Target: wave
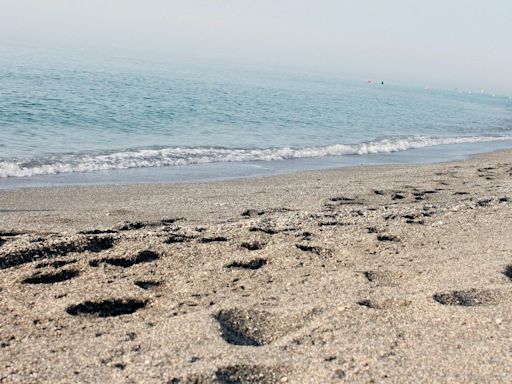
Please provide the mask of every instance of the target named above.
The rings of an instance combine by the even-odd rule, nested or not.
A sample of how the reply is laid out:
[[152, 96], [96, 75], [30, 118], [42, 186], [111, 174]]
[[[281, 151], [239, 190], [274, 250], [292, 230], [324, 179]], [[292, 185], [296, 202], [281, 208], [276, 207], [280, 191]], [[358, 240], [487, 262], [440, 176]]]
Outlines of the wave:
[[331, 156], [360, 155], [397, 152], [440, 145], [502, 141], [512, 140], [512, 137], [474, 136], [445, 138], [433, 137], [417, 137], [386, 139], [356, 144], [337, 144], [324, 146], [268, 148], [264, 149], [237, 149], [217, 147], [172, 147], [128, 150], [110, 153], [92, 154], [62, 154], [29, 160], [23, 159], [0, 160], [0, 178], [15, 177], [25, 177], [63, 173], [88, 172], [136, 168], [174, 166], [223, 162], [267, 161]]

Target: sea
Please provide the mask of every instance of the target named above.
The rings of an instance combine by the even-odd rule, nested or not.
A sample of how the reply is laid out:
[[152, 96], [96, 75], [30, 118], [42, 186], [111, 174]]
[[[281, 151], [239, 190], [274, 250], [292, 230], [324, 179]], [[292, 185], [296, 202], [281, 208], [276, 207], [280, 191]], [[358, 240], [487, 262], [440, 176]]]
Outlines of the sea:
[[34, 49], [0, 46], [0, 189], [61, 185], [145, 183], [203, 181], [272, 175], [305, 170], [314, 170], [356, 165], [425, 163], [465, 158], [471, 154], [512, 147], [512, 100], [510, 95], [494, 94], [484, 90], [441, 89], [393, 84], [390, 79], [346, 79], [339, 77], [250, 67], [213, 65], [191, 61], [81, 53], [67, 54]]

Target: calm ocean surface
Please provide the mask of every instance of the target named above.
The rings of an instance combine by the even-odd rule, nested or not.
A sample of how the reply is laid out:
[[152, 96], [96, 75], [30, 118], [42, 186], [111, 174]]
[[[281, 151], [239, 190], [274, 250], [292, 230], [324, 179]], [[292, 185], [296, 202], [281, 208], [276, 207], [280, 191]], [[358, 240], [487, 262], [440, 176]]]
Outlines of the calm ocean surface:
[[0, 187], [52, 184], [189, 180], [269, 174], [291, 170], [314, 169], [363, 163], [416, 162], [445, 160], [487, 150], [512, 147], [512, 101], [510, 97], [478, 92], [447, 91], [381, 84], [379, 78], [372, 82], [238, 69], [220, 69], [163, 62], [54, 55], [0, 47]]

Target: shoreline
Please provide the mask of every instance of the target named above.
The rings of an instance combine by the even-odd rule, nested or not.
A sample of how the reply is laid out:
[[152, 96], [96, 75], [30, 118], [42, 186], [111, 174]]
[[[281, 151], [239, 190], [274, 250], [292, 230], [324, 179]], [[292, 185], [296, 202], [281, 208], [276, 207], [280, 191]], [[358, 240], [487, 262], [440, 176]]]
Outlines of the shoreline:
[[55, 187], [0, 191], [0, 307], [3, 312], [0, 355], [0, 381], [11, 383], [32, 381], [55, 382], [81, 381], [203, 383], [242, 382], [247, 383], [390, 382], [506, 382], [512, 374], [509, 340], [512, 318], [509, 308], [512, 301], [512, 149], [475, 155], [468, 159], [435, 164], [363, 166], [218, 182]]
[[[470, 166], [492, 162], [505, 158], [512, 157], [512, 149], [503, 149], [490, 152], [483, 152], [471, 155], [465, 159], [434, 163], [357, 165], [327, 169], [300, 171], [274, 175], [194, 182], [141, 183], [83, 185], [72, 185], [33, 187], [9, 190], [0, 190], [0, 212], [4, 217], [0, 229], [9, 229], [8, 225], [18, 225], [16, 218], [25, 214], [39, 214], [44, 216], [46, 210], [48, 219], [53, 213], [62, 211], [73, 217], [65, 219], [64, 225], [52, 224], [52, 220], [47, 220], [49, 224], [65, 230], [68, 223], [73, 227], [78, 223], [78, 230], [88, 229], [97, 220], [102, 225], [113, 225], [129, 220], [147, 221], [157, 219], [166, 211], [159, 208], [161, 194], [181, 194], [181, 200], [169, 201], [183, 215], [193, 215], [197, 220], [208, 219], [208, 215], [201, 214], [204, 204], [197, 209], [189, 202], [195, 200], [198, 190], [204, 202], [217, 207], [222, 212], [222, 216], [210, 215], [215, 219], [228, 219], [239, 201], [229, 201], [230, 209], [222, 209], [227, 204], [222, 195], [213, 191], [219, 189], [228, 196], [235, 190], [246, 200], [250, 201], [247, 196], [256, 197], [267, 186], [277, 185], [298, 189], [304, 186], [308, 189], [320, 188], [311, 183], [312, 178], [325, 180], [349, 174], [352, 178], [359, 173], [363, 174], [357, 182], [366, 184], [368, 175], [390, 172], [400, 174], [402, 170], [413, 174], [430, 169], [458, 167], [463, 165]], [[87, 218], [75, 214], [74, 210], [79, 210], [81, 215], [93, 209], [100, 204], [105, 210], [105, 217], [99, 216], [97, 212]], [[268, 207], [281, 204], [268, 199], [261, 201], [254, 199], [254, 203]], [[137, 201], [142, 194], [146, 194], [146, 202]], [[308, 205], [299, 205], [296, 209], [308, 209]], [[381, 181], [375, 185], [376, 190], [383, 185]], [[274, 193], [271, 198], [280, 198], [279, 193]], [[344, 187], [354, 189], [343, 182]], [[295, 198], [286, 199], [298, 203]], [[327, 197], [319, 195], [319, 199]]]
[[319, 171], [361, 166], [389, 166], [434, 164], [452, 161], [462, 161], [476, 155], [506, 150], [512, 150], [512, 141], [504, 141], [441, 145], [395, 152], [358, 155], [348, 155], [262, 161], [232, 162], [217, 162], [201, 164], [192, 164], [181, 166], [152, 167], [86, 172], [63, 173], [25, 177], [11, 177], [0, 179], [0, 191], [17, 190], [28, 188], [68, 186], [123, 185], [150, 184], [191, 183], [213, 182], [283, 175], [300, 172]]

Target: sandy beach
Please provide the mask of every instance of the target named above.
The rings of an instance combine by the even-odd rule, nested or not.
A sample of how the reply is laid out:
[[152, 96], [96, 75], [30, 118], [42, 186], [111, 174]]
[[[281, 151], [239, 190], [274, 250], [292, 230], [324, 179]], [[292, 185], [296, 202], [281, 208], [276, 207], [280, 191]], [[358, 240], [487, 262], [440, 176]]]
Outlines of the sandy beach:
[[5, 383], [379, 383], [508, 383], [512, 373], [512, 151], [501, 151], [451, 163], [403, 166], [370, 166], [209, 183], [44, 188], [0, 192], [0, 382]]

